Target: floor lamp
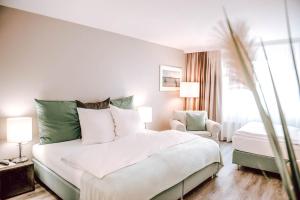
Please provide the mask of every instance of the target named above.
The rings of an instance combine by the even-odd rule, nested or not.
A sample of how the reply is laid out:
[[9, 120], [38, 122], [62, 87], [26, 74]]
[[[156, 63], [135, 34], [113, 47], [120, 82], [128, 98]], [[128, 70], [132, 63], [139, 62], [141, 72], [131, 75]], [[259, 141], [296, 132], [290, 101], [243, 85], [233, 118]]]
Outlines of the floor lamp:
[[[200, 94], [200, 83], [198, 82], [181, 82], [180, 85], [180, 97], [186, 98], [185, 99], [185, 101], [187, 101], [187, 98], [198, 98]], [[186, 103], [185, 104], [185, 110], [186, 108]]]

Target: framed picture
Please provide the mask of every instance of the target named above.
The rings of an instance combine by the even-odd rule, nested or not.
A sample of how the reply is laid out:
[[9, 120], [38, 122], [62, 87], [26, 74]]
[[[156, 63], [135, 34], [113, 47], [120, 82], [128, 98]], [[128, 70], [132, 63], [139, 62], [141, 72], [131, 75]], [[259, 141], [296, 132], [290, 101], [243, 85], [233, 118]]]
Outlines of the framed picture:
[[164, 65], [160, 65], [160, 91], [179, 91], [180, 87], [180, 82], [182, 81], [183, 69], [184, 68], [179, 67], [169, 66]]

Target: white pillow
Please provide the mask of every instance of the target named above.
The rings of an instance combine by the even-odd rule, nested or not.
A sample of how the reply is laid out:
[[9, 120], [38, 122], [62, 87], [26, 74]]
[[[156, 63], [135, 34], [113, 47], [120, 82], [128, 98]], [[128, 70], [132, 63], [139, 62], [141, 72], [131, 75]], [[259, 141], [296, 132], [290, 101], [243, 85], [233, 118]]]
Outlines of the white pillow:
[[115, 137], [114, 129], [114, 125], [110, 110], [109, 108], [107, 109], [102, 109], [98, 110], [92, 109], [77, 108], [79, 116], [82, 138], [82, 143], [84, 144], [88, 144], [103, 143], [113, 141]]
[[137, 112], [139, 111], [126, 109], [121, 109], [117, 107], [110, 105], [111, 112], [114, 120], [115, 126], [115, 132], [117, 137], [122, 137], [131, 134], [135, 134], [139, 132], [143, 131], [144, 127], [143, 121], [142, 123], [139, 113]]

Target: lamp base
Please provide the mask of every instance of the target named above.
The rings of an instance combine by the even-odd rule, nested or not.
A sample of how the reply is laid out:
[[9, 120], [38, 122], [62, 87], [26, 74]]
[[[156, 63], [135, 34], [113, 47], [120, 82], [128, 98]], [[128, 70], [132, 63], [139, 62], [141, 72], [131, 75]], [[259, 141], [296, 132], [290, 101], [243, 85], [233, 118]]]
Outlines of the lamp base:
[[20, 157], [12, 159], [11, 162], [18, 164], [16, 163], [22, 163], [28, 161], [28, 158], [24, 156], [22, 157]]

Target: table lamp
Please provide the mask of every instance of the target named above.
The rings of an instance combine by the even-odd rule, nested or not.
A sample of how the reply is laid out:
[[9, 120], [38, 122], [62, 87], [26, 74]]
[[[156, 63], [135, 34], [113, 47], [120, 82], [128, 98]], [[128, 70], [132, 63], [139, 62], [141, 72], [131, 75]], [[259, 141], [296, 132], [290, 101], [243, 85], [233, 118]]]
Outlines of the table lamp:
[[180, 97], [191, 98], [198, 98], [200, 93], [200, 86], [199, 82], [181, 82], [180, 85]]
[[142, 121], [145, 125], [145, 129], [146, 128], [146, 124], [149, 123], [153, 122], [152, 121], [152, 107], [144, 106], [140, 107], [139, 106], [138, 111], [139, 113]]
[[16, 143], [18, 143], [19, 149], [19, 157], [12, 160], [12, 162], [17, 163], [27, 162], [28, 158], [24, 156], [22, 156], [22, 143], [24, 143], [28, 142], [32, 140], [32, 118], [28, 117], [18, 117], [14, 118], [7, 118], [7, 142]]

